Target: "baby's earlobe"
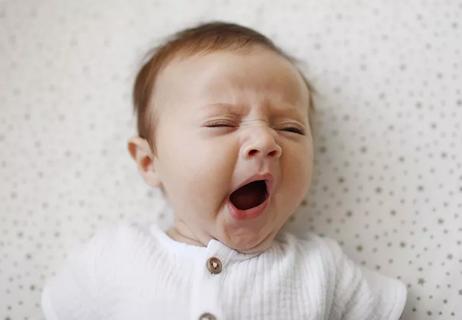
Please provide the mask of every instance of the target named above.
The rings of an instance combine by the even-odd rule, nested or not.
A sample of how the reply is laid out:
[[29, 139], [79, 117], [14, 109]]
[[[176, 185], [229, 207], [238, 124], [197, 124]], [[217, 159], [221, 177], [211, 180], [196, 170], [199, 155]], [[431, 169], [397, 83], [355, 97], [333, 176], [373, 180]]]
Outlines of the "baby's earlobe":
[[141, 160], [140, 159], [140, 164], [143, 168], [147, 168], [147, 170], [152, 171], [152, 166], [150, 166], [150, 165], [152, 161], [148, 156], [144, 155], [143, 156]]

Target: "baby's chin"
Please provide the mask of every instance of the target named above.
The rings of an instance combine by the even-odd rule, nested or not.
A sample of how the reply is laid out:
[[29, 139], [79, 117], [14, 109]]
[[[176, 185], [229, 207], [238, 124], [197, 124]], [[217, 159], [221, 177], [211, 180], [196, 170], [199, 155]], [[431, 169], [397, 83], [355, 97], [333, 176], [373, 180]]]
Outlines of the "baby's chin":
[[273, 243], [274, 238], [276, 234], [270, 233], [269, 235], [262, 237], [256, 236], [255, 233], [250, 233], [248, 234], [229, 234], [224, 237], [225, 238], [220, 240], [226, 245], [231, 248], [241, 253], [248, 254], [260, 253], [270, 248]]

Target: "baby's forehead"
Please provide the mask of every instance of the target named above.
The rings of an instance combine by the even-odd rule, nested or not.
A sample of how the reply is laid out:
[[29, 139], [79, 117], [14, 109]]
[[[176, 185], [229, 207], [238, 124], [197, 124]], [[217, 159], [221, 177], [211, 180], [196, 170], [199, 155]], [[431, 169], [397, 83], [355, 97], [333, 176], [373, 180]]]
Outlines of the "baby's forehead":
[[[299, 71], [293, 63], [276, 52], [265, 48], [255, 48], [244, 50], [219, 50], [189, 54], [184, 53], [172, 59], [160, 74], [158, 80], [164, 88], [168, 86], [177, 86], [192, 93], [202, 94], [206, 91], [211, 94], [232, 88], [243, 91], [260, 90], [266, 90], [270, 93], [275, 94], [279, 92], [290, 97], [301, 97], [304, 101], [309, 94], [308, 89]], [[178, 95], [183, 91], [177, 90]]]
[[[275, 63], [280, 66], [284, 65], [285, 68], [293, 70], [297, 70], [297, 69], [293, 62], [284, 56], [273, 50], [259, 45], [253, 45], [253, 46], [241, 48], [226, 48], [210, 50], [206, 50], [195, 52], [184, 52], [180, 51], [169, 59], [166, 63], [166, 68], [171, 68], [172, 65], [186, 65], [213, 65], [220, 61], [236, 61], [238, 59], [245, 62], [256, 65], [263, 62], [271, 62], [267, 67], [274, 66]], [[240, 65], [232, 65], [233, 68], [238, 68]]]

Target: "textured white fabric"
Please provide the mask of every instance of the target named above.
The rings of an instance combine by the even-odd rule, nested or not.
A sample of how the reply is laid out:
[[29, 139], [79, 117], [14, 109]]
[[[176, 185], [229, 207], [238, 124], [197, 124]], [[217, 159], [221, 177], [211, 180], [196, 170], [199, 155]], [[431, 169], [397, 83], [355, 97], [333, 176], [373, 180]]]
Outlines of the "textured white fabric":
[[[302, 239], [288, 233], [279, 234], [271, 248], [260, 254], [242, 254], [231, 249], [216, 240], [211, 240], [207, 247], [199, 247], [178, 242], [170, 238], [156, 224], [144, 229], [138, 226], [120, 224], [101, 231], [79, 251], [70, 255], [63, 269], [47, 283], [42, 294], [42, 308], [48, 320], [133, 319], [198, 319], [202, 313], [209, 312], [219, 319], [349, 319], [353, 320], [398, 319], [404, 307], [406, 296], [406, 288], [400, 281], [383, 276], [358, 266], [345, 256], [335, 241], [308, 232]], [[211, 274], [206, 266], [209, 257], [217, 257], [222, 263], [222, 271], [218, 274]]]

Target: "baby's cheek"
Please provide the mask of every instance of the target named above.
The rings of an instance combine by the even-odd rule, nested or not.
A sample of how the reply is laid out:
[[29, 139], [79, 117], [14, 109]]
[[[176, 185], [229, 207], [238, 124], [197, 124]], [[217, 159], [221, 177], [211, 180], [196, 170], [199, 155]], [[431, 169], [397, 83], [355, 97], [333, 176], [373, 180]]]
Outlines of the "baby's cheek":
[[304, 156], [300, 155], [292, 159], [291, 164], [287, 167], [286, 176], [284, 180], [289, 184], [288, 190], [293, 196], [297, 198], [302, 197], [307, 192], [311, 177], [312, 165], [309, 160]]

